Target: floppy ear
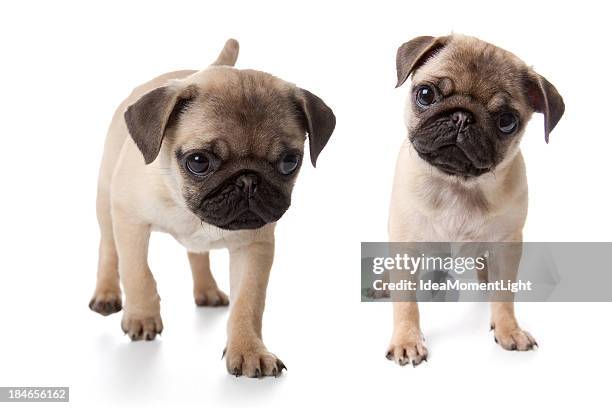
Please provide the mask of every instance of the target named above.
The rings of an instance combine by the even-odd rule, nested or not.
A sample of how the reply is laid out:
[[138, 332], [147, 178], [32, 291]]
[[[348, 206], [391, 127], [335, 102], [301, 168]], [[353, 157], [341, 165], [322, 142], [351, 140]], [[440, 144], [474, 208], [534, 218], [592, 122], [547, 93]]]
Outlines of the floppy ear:
[[335, 128], [336, 120], [334, 113], [319, 97], [304, 89], [298, 88], [297, 93], [297, 103], [304, 116], [306, 128], [308, 133], [310, 157], [313, 167], [316, 167], [316, 161], [319, 155], [327, 143]]
[[534, 72], [531, 72], [528, 79], [527, 88], [527, 96], [530, 104], [535, 112], [543, 113], [544, 117], [544, 122], [545, 142], [549, 143], [549, 134], [555, 127], [563, 115], [565, 108], [564, 102], [557, 90], [546, 78]]
[[448, 43], [448, 37], [419, 36], [403, 44], [398, 48], [396, 57], [397, 83], [396, 87], [401, 86], [413, 72], [428, 60], [432, 56]]
[[187, 100], [189, 96], [185, 89], [178, 85], [173, 84], [154, 89], [141, 97], [141, 98], [128, 107], [124, 114], [125, 121], [130, 135], [143, 155], [146, 164], [149, 164], [155, 160], [159, 153], [165, 131], [172, 116], [173, 112], [177, 112], [184, 105], [179, 102]]

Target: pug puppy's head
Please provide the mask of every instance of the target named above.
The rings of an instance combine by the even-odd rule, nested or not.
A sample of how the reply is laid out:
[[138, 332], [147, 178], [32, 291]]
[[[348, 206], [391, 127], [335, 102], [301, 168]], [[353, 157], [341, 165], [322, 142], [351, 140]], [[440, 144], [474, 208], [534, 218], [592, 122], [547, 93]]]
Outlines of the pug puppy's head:
[[[314, 166], [319, 155], [329, 139], [335, 127], [335, 117], [331, 109], [317, 96], [269, 74], [252, 70], [239, 70], [227, 65], [215, 65], [181, 80], [175, 80], [144, 95], [126, 110], [125, 119], [130, 135], [142, 153], [146, 164], [158, 161], [157, 166], [167, 171], [166, 183], [175, 197], [204, 222], [228, 230], [256, 229], [278, 220], [290, 206], [292, 189], [303, 161], [306, 133], [309, 141], [310, 160]], [[220, 57], [232, 51], [228, 46], [235, 47], [235, 55], [229, 58], [232, 65], [237, 55], [237, 43], [228, 43]]]
[[519, 143], [528, 121], [534, 111], [544, 114], [544, 133], [546, 142], [564, 112], [564, 101], [553, 85], [513, 54], [493, 45], [472, 37], [452, 35], [444, 37], [417, 37], [399, 47], [397, 54], [397, 87], [401, 86], [412, 73], [412, 85], [405, 116], [409, 139], [419, 156], [446, 176], [470, 179], [503, 167], [512, 160], [519, 150]]

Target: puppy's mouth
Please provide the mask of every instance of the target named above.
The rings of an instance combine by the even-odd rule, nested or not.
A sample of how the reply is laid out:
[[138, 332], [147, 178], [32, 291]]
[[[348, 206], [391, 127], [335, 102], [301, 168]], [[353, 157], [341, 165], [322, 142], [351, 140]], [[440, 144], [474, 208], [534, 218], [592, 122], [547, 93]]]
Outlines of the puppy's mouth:
[[259, 174], [251, 172], [245, 172], [232, 176], [218, 187], [204, 197], [200, 205], [195, 212], [205, 222], [227, 230], [246, 230], [260, 228], [267, 224], [275, 222], [283, 216], [290, 204], [290, 197]]
[[466, 178], [477, 177], [493, 170], [493, 164], [480, 167], [472, 162], [458, 146], [453, 145], [451, 146], [445, 146], [432, 152], [422, 151], [415, 147], [420, 157], [444, 173], [454, 176], [458, 176]]
[[222, 225], [217, 225], [218, 227], [229, 230], [255, 229], [260, 228], [269, 223], [253, 211], [247, 210], [240, 214], [235, 218], [231, 221], [226, 224]]

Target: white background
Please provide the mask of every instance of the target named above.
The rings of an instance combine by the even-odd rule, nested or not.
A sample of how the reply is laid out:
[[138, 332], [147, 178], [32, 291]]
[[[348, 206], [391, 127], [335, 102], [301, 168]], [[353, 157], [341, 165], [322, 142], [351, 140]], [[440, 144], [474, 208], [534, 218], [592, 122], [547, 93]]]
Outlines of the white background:
[[[445, 35], [452, 31], [473, 35], [513, 51], [556, 85], [565, 99], [567, 112], [545, 145], [541, 115], [534, 115], [523, 142], [530, 188], [530, 207], [524, 239], [534, 241], [602, 241], [611, 239], [610, 149], [610, 11], [585, 1], [571, 3], [434, 1], [410, 2], [320, 2], [311, 0], [299, 2], [72, 2], [6, 2], [0, 5], [2, 138], [0, 221], [2, 247], [0, 261], [0, 386], [70, 386], [72, 406], [165, 405], [283, 407], [339, 404], [435, 406], [524, 406], [609, 402], [609, 366], [612, 361], [610, 304], [517, 304], [519, 322], [535, 336], [541, 347], [538, 351], [523, 353], [502, 351], [489, 334], [487, 304], [422, 304], [422, 325], [431, 357], [422, 367], [398, 367], [383, 358], [391, 333], [391, 304], [361, 304], [359, 300], [360, 241], [385, 240], [388, 203], [396, 153], [405, 136], [401, 110], [408, 88], [395, 89], [395, 48], [417, 35]], [[196, 309], [191, 296], [191, 278], [184, 250], [168, 236], [153, 235], [149, 260], [159, 285], [165, 329], [161, 340], [133, 343], [119, 330], [120, 314], [104, 318], [86, 308], [95, 284], [98, 232], [95, 214], [96, 179], [105, 133], [114, 109], [135, 85], [174, 69], [207, 67], [230, 36], [242, 43], [237, 67], [263, 69], [318, 94], [334, 109], [339, 123], [315, 170], [305, 165], [299, 178], [291, 207], [277, 227], [277, 253], [269, 287], [263, 334], [268, 348], [284, 360], [290, 371], [278, 379], [255, 380], [228, 376], [222, 358], [227, 310]], [[223, 251], [213, 254], [213, 270], [223, 289], [228, 287], [227, 256]]]

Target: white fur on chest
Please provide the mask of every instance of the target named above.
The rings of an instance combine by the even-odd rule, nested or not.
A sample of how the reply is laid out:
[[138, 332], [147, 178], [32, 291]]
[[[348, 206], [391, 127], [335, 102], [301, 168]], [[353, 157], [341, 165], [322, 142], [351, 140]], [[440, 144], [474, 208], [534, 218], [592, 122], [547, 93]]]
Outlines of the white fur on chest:
[[245, 244], [259, 240], [269, 240], [268, 233], [273, 230], [274, 224], [269, 224], [261, 229], [251, 230], [225, 230], [209, 224], [202, 222], [197, 216], [187, 209], [177, 206], [164, 207], [163, 211], [157, 211], [152, 224], [153, 230], [158, 231], [165, 232], [171, 235], [190, 252], [197, 253], [207, 252], [214, 249], [238, 247]]
[[510, 239], [520, 233], [526, 214], [527, 197], [526, 189], [510, 194], [504, 193], [503, 180], [497, 180], [493, 177], [482, 177], [482, 181], [467, 184], [430, 176], [430, 169], [415, 172], [400, 161], [394, 185], [390, 216], [390, 238], [397, 241], [446, 242], [462, 242], [469, 241], [484, 242]]
[[418, 192], [413, 191], [407, 192], [408, 196], [402, 198], [395, 209], [394, 223], [401, 217], [399, 224], [401, 230], [399, 236], [404, 239], [428, 242], [442, 241], [447, 242], [464, 242], [468, 241], [485, 242], [511, 239], [522, 227], [525, 218], [526, 196], [506, 202], [504, 206], [494, 205], [485, 199], [485, 195], [476, 195], [439, 186], [439, 190], [432, 195], [423, 193], [422, 189]]
[[222, 230], [216, 227], [202, 222], [192, 213], [186, 209], [176, 207], [174, 208], [166, 208], [162, 211], [158, 211], [152, 223], [153, 230], [158, 231], [165, 232], [171, 235], [189, 251], [198, 253], [207, 251], [218, 248], [227, 247], [225, 241], [232, 232]]
[[482, 241], [488, 235], [489, 218], [483, 213], [462, 205], [454, 205], [438, 209], [436, 212], [425, 217], [424, 223], [429, 224], [429, 228], [424, 229], [427, 231], [431, 241]]

